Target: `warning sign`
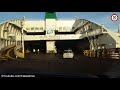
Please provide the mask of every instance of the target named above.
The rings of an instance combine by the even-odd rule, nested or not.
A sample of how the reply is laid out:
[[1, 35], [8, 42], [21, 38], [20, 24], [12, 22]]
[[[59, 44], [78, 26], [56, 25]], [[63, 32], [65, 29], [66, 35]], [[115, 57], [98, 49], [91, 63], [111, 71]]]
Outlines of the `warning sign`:
[[110, 17], [113, 22], [118, 21], [118, 15], [116, 14], [112, 14], [111, 17]]

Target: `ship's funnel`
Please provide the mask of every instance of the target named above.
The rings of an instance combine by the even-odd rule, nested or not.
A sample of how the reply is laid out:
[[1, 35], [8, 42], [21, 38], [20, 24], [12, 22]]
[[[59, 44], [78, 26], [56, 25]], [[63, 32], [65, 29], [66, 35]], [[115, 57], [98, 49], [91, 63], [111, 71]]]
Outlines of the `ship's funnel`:
[[45, 19], [57, 19], [56, 12], [46, 12], [45, 15]]

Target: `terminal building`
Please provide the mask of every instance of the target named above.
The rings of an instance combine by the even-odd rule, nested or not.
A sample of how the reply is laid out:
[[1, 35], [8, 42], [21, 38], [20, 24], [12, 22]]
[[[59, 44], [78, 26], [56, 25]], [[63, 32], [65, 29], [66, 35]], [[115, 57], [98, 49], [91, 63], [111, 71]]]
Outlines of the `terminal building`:
[[105, 49], [116, 48], [120, 48], [120, 35], [119, 30], [120, 32], [120, 27], [119, 25], [118, 32], [119, 33], [115, 33], [111, 30], [107, 28], [103, 25], [100, 25], [94, 22], [84, 19], [76, 19], [78, 18], [71, 20], [59, 20], [57, 17], [55, 12], [46, 12], [45, 15], [45, 19], [43, 20], [26, 20], [25, 18], [21, 19], [10, 20], [2, 23], [0, 23], [0, 50], [3, 50], [11, 47], [16, 46], [15, 52], [15, 54], [17, 50], [21, 48], [23, 51], [28, 50], [32, 52], [34, 49], [37, 50], [41, 50], [45, 51], [45, 53], [58, 53], [61, 48], [62, 50], [70, 48], [75, 49], [75, 51], [83, 50], [88, 49], [92, 50]]

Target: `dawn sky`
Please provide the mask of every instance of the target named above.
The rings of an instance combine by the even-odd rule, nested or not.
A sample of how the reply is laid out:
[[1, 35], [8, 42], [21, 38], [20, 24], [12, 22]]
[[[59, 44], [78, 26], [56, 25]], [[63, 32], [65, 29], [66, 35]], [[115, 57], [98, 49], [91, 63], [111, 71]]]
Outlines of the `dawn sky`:
[[[58, 21], [60, 19], [75, 19], [75, 17], [83, 19], [87, 19], [95, 22], [101, 25], [102, 24], [104, 24], [104, 26], [112, 30], [112, 31], [117, 32], [118, 30], [118, 25], [120, 24], [120, 20], [118, 17], [118, 21], [115, 22], [111, 21], [110, 16], [113, 14], [117, 14], [119, 18], [120, 16], [120, 12], [57, 12]], [[45, 13], [43, 12], [0, 12], [0, 22], [2, 22], [13, 19], [20, 19], [24, 16], [27, 18], [25, 19], [34, 20], [40, 20], [42, 19], [43, 21]]]

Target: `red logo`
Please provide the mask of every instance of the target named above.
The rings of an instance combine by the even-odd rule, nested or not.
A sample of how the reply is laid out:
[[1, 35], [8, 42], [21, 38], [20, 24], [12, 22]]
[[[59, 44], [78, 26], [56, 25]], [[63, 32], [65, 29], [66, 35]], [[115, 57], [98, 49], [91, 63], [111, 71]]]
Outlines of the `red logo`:
[[116, 14], [112, 14], [111, 17], [110, 17], [113, 22], [118, 21], [118, 15]]

